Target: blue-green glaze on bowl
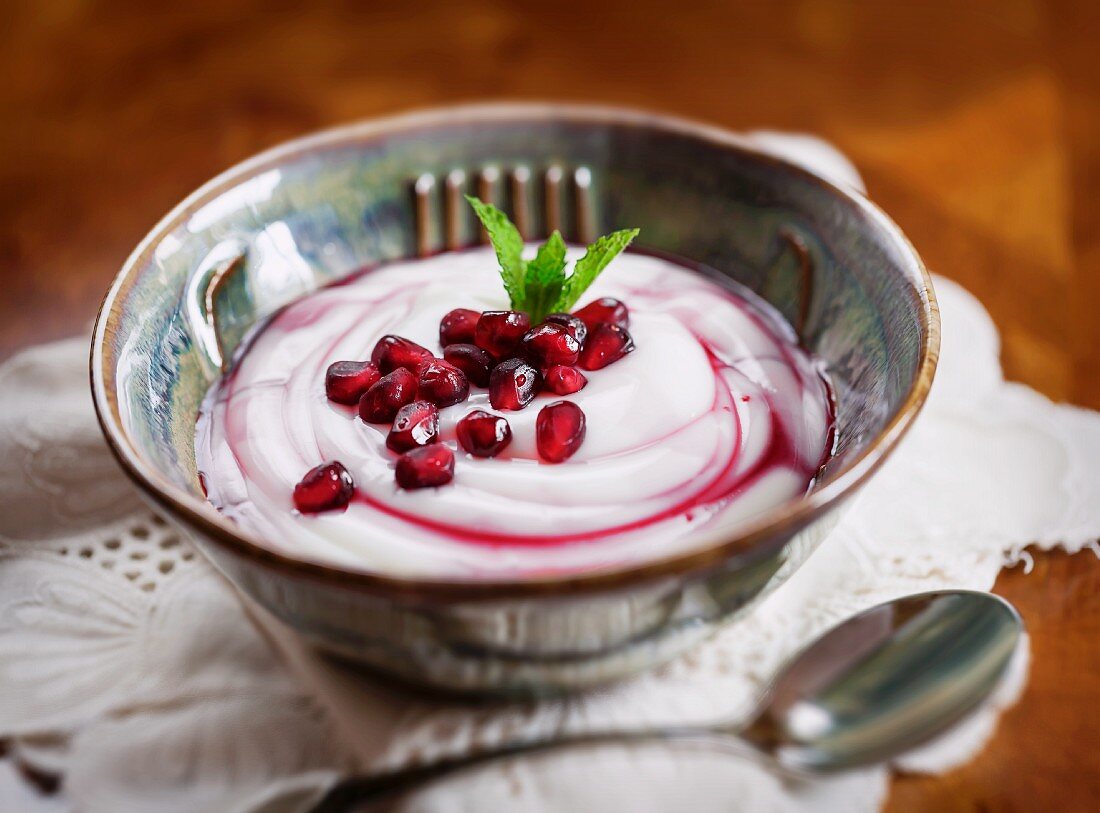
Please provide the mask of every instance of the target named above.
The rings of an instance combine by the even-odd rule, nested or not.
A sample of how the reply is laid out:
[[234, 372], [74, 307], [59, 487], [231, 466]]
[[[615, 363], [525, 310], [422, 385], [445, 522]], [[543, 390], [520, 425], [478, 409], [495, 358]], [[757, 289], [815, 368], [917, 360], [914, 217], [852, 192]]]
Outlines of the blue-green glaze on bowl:
[[[596, 107], [509, 104], [451, 108], [354, 125], [290, 143], [241, 164], [194, 193], [157, 226], [130, 257], [106, 297], [94, 334], [91, 370], [95, 403], [105, 435], [124, 468], [148, 497], [193, 537], [201, 551], [241, 589], [318, 644], [412, 681], [449, 690], [508, 693], [561, 691], [616, 679], [666, 660], [696, 642], [783, 581], [829, 531], [837, 508], [880, 463], [918, 413], [932, 381], [938, 348], [938, 317], [929, 279], [914, 250], [894, 224], [860, 195], [764, 153], [726, 131], [648, 114]], [[705, 265], [762, 295], [798, 326], [803, 344], [828, 361], [837, 394], [837, 449], [809, 495], [777, 508], [726, 541], [653, 562], [566, 578], [481, 583], [396, 578], [275, 553], [205, 503], [194, 460], [194, 424], [199, 404], [220, 370], [201, 294], [213, 269], [226, 270], [211, 299], [223, 352], [228, 356], [251, 326], [307, 292], [368, 265], [417, 255], [413, 181], [424, 173], [472, 172], [487, 165], [506, 168], [587, 167], [592, 173], [591, 217], [598, 233], [625, 226], [640, 226], [643, 248]], [[537, 195], [529, 195], [534, 232], [541, 235], [548, 216]], [[443, 228], [435, 223], [427, 233], [431, 249], [442, 249]], [[474, 225], [465, 214], [461, 233], [473, 241]], [[568, 213], [562, 223], [567, 234], [576, 226]]]

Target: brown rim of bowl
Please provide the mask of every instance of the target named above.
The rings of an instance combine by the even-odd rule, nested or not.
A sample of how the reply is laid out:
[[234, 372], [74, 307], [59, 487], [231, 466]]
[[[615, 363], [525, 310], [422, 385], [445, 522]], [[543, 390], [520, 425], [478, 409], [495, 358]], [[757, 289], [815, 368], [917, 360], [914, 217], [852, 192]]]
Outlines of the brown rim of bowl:
[[[875, 471], [918, 415], [930, 388], [938, 359], [940, 335], [939, 313], [929, 274], [908, 239], [886, 214], [857, 191], [840, 187], [798, 165], [761, 150], [744, 137], [714, 126], [671, 116], [603, 105], [509, 102], [434, 108], [342, 126], [284, 143], [230, 168], [187, 197], [155, 226], [130, 255], [105, 296], [96, 321], [91, 350], [91, 383], [96, 413], [109, 446], [128, 476], [161, 508], [233, 553], [254, 563], [340, 587], [414, 600], [491, 600], [618, 589], [674, 575], [711, 569], [780, 535], [794, 533], [841, 502]], [[119, 295], [129, 287], [131, 273], [145, 262], [153, 247], [174, 225], [232, 185], [302, 153], [400, 132], [413, 132], [444, 123], [519, 121], [535, 122], [565, 120], [582, 123], [642, 126], [689, 136], [777, 165], [829, 190], [894, 239], [911, 264], [902, 270], [910, 277], [923, 337], [918, 372], [899, 410], [864, 450], [814, 492], [788, 501], [749, 525], [736, 538], [638, 565], [569, 576], [534, 579], [458, 581], [395, 577], [294, 557], [268, 548], [204, 501], [176, 487], [140, 459], [122, 431], [115, 391], [115, 369], [104, 369], [105, 336], [116, 328]]]

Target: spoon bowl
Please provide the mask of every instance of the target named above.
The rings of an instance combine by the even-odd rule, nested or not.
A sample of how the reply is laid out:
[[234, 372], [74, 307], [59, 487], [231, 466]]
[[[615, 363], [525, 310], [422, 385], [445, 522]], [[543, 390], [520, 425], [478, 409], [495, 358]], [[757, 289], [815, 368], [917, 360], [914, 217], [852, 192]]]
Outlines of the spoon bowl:
[[745, 738], [768, 751], [787, 768], [816, 772], [843, 770], [885, 761], [934, 738], [977, 707], [999, 685], [1018, 643], [1023, 624], [1012, 606], [995, 595], [967, 591], [938, 591], [907, 597], [873, 607], [841, 623], [795, 656], [776, 678], [761, 703], [758, 715], [742, 733]]

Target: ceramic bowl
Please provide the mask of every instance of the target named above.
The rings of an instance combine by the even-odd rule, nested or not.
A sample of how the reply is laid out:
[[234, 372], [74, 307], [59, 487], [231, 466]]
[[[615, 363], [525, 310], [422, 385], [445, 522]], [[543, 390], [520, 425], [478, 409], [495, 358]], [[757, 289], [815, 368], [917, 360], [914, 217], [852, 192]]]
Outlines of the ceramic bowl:
[[[840, 507], [876, 469], [916, 416], [931, 385], [938, 348], [938, 319], [930, 282], [918, 256], [897, 227], [863, 196], [758, 150], [734, 134], [681, 120], [607, 108], [547, 105], [490, 105], [444, 109], [353, 125], [288, 143], [235, 167], [191, 195], [157, 225], [129, 257], [106, 297], [94, 332], [91, 371], [95, 404], [106, 438], [123, 467], [158, 510], [188, 533], [202, 553], [243, 592], [316, 644], [406, 680], [446, 690], [516, 694], [564, 691], [610, 681], [659, 664], [698, 642], [786, 579], [829, 531]], [[507, 208], [532, 238], [556, 227], [580, 240], [625, 225], [642, 227], [643, 248], [701, 264], [754, 290], [792, 321], [805, 345], [827, 361], [837, 396], [838, 445], [809, 494], [771, 511], [730, 539], [656, 561], [564, 578], [487, 582], [409, 579], [334, 566], [276, 552], [206, 504], [195, 464], [194, 425], [200, 402], [246, 333], [285, 304], [365, 266], [469, 245], [480, 235], [458, 202], [462, 191], [476, 191]]]

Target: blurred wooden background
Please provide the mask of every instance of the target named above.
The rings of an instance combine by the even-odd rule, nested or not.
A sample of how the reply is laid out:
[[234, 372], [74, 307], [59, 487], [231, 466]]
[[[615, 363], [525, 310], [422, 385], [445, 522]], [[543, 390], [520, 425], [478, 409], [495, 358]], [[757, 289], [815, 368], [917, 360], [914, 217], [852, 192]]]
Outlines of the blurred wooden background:
[[[773, 3], [561, 2], [525, 5], [502, 2], [353, 2], [265, 3], [248, 0], [213, 0], [155, 5], [133, 0], [5, 0], [0, 30], [0, 359], [28, 344], [85, 331], [112, 276], [135, 243], [173, 204], [210, 177], [254, 152], [316, 128], [411, 107], [487, 98], [594, 100], [660, 109], [736, 128], [808, 129], [838, 143], [864, 172], [871, 194], [906, 230], [931, 269], [962, 282], [986, 303], [1002, 331], [1006, 373], [1057, 398], [1100, 409], [1100, 208], [1094, 191], [1100, 187], [1100, 3], [1026, 1], [893, 3], [800, 1]], [[1088, 551], [1076, 557], [1041, 555], [1033, 573], [1006, 572], [997, 587], [1022, 609], [1032, 634], [1034, 666], [1028, 691], [979, 760], [941, 778], [902, 778], [893, 785], [890, 810], [1100, 810], [1100, 564]]]

